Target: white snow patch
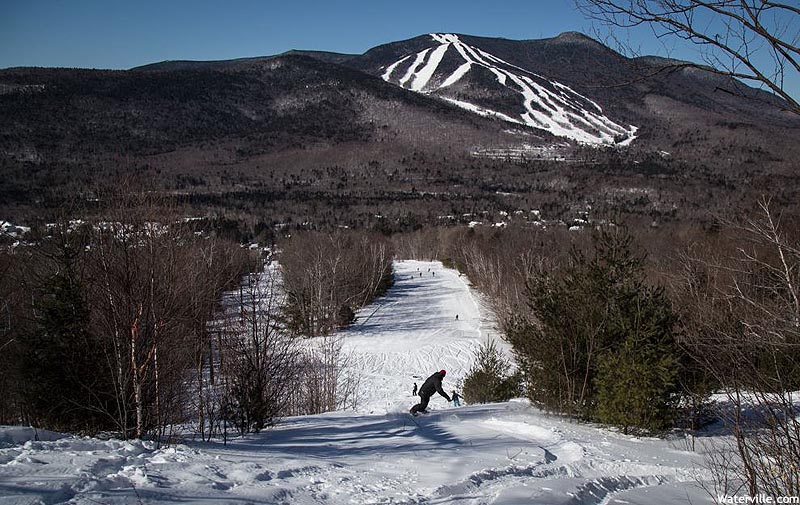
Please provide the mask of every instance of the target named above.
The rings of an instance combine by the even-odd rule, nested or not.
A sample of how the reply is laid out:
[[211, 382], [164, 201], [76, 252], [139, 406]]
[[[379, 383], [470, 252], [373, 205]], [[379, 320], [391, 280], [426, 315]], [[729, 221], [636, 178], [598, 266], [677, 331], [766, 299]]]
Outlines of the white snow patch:
[[471, 69], [472, 63], [470, 62], [465, 62], [460, 66], [448, 77], [443, 82], [440, 86], [440, 89], [451, 85], [457, 82]]
[[416, 54], [416, 58], [412, 65], [409, 68], [403, 78], [400, 79], [400, 85], [403, 86], [407, 82], [414, 76], [417, 71], [417, 68], [422, 65], [428, 52], [432, 49], [428, 48]]
[[411, 87], [412, 91], [422, 91], [435, 72], [450, 44], [443, 44], [433, 50], [430, 57], [423, 68], [415, 74]]
[[382, 77], [385, 81], [389, 81], [394, 70], [401, 64], [407, 60], [412, 56], [410, 55], [405, 57], [392, 64], [387, 68]]

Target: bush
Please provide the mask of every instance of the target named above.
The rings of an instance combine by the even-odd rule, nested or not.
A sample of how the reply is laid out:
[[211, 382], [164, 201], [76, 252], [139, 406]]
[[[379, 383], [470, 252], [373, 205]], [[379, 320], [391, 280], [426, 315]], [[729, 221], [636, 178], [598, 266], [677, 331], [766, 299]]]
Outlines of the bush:
[[470, 403], [483, 403], [504, 401], [519, 395], [519, 378], [517, 374], [509, 375], [511, 366], [507, 359], [501, 354], [493, 340], [489, 340], [476, 351], [473, 365], [464, 381], [463, 393], [466, 401]]

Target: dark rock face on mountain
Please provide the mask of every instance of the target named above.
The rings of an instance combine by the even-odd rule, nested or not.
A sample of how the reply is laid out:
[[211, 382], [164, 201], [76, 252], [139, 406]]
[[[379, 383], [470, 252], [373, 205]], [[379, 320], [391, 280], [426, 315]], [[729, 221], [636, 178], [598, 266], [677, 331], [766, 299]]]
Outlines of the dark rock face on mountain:
[[296, 50], [281, 55], [222, 61], [168, 61], [124, 71], [24, 68], [0, 70], [0, 168], [6, 176], [0, 190], [0, 205], [7, 213], [32, 212], [128, 174], [170, 194], [181, 194], [201, 211], [235, 209], [243, 213], [273, 213], [275, 222], [299, 220], [360, 226], [372, 226], [375, 215], [393, 215], [398, 229], [482, 209], [549, 208], [555, 216], [564, 216], [581, 206], [624, 210], [640, 215], [696, 219], [696, 208], [710, 213], [708, 201], [720, 206], [748, 194], [777, 192], [785, 202], [796, 202], [799, 118], [783, 112], [773, 96], [712, 73], [655, 57], [628, 59], [581, 33], [567, 33], [550, 39], [521, 41], [440, 33], [382, 45], [358, 55]]

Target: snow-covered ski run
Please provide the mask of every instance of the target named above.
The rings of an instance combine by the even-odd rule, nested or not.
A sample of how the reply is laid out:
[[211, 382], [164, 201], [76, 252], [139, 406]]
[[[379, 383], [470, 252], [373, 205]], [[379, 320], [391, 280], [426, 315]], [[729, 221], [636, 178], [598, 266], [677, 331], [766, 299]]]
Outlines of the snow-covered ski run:
[[[616, 122], [605, 115], [600, 105], [566, 85], [521, 68], [463, 41], [455, 34], [434, 34], [429, 34], [431, 46], [413, 54], [408, 54], [386, 67], [381, 76], [384, 80], [416, 92], [439, 96], [448, 102], [477, 114], [546, 130], [556, 135], [588, 144], [612, 144], [619, 141], [621, 145], [627, 145], [635, 139], [637, 127]], [[499, 111], [459, 98], [462, 94], [459, 90], [450, 89], [471, 73], [490, 73], [496, 82], [496, 86], [506, 90], [507, 96], [515, 96], [519, 102], [516, 108]], [[441, 67], [453, 67], [452, 61], [449, 65], [441, 65], [447, 54], [458, 63], [454, 70], [443, 71]]]
[[21, 428], [0, 428], [0, 504], [119, 504], [126, 503], [239, 504], [366, 504], [371, 503], [544, 504], [637, 504], [714, 503], [695, 481], [704, 477], [700, 455], [685, 450], [683, 442], [626, 436], [605, 428], [582, 424], [543, 413], [522, 400], [496, 404], [454, 407], [436, 394], [431, 400], [428, 414], [413, 418], [407, 410], [417, 399], [410, 394], [415, 380], [419, 387], [428, 375], [443, 368], [449, 371], [443, 385], [448, 394], [468, 370], [472, 351], [489, 336], [496, 336], [490, 315], [463, 277], [435, 262], [403, 261], [395, 263], [397, 282], [385, 297], [360, 312], [356, 324], [343, 335], [356, 367], [364, 372], [361, 382], [362, 399], [356, 410], [285, 419], [273, 429], [224, 444], [189, 442], [158, 450], [148, 443], [73, 437]]

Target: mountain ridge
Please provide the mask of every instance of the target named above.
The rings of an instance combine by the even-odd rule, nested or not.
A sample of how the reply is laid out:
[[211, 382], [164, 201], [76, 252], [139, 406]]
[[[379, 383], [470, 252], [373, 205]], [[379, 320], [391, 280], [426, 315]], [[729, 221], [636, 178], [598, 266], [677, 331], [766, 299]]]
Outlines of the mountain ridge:
[[[143, 179], [171, 194], [188, 194], [192, 204], [219, 211], [227, 206], [274, 214], [277, 222], [310, 222], [309, 213], [335, 225], [376, 226], [388, 231], [439, 222], [442, 216], [467, 215], [479, 208], [496, 209], [545, 208], [558, 218], [588, 204], [596, 208], [623, 208], [651, 219], [686, 219], [744, 193], [769, 191], [779, 179], [784, 201], [794, 202], [800, 184], [792, 161], [800, 155], [795, 138], [800, 119], [722, 90], [731, 80], [694, 68], [657, 72], [643, 61], [627, 58], [585, 35], [568, 32], [553, 38], [522, 41], [452, 34], [428, 34], [371, 48], [361, 55], [295, 50], [278, 55], [206, 62], [160, 62], [128, 70], [20, 68], [0, 70], [0, 168], [8, 175], [0, 192], [0, 208], [36, 209], [32, 202], [52, 201], [126, 172], [155, 174]], [[687, 201], [687, 186], [694, 195]]]

